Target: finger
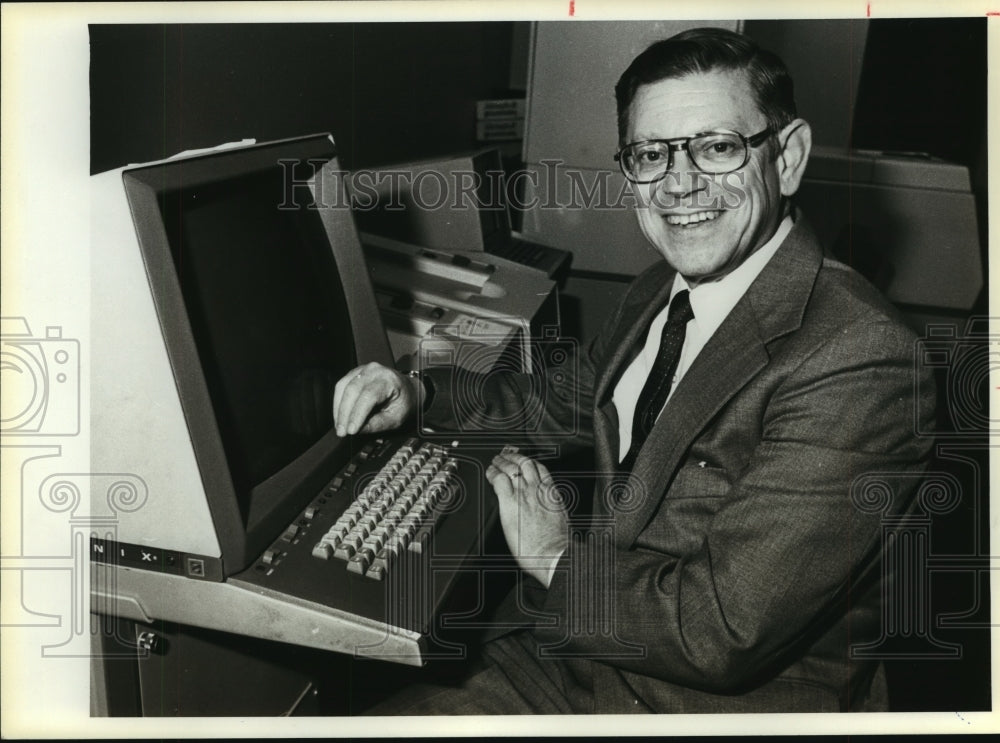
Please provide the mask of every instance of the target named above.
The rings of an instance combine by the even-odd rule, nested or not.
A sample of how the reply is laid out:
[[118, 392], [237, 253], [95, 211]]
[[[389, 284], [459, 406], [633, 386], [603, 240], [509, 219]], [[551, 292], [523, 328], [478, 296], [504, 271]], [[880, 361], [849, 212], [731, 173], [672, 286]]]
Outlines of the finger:
[[356, 384], [353, 379], [347, 381], [342, 390], [335, 414], [337, 432], [339, 436], [345, 436], [347, 433], [347, 421], [349, 417], [350, 409], [357, 394], [357, 390], [352, 391], [352, 385]]
[[355, 369], [341, 380], [341, 393], [336, 405], [335, 419], [337, 423], [338, 435], [346, 435], [347, 429], [347, 423], [356, 398], [364, 384], [362, 380], [363, 369], [360, 367]]
[[496, 457], [493, 461], [493, 465], [509, 479], [513, 484], [523, 484], [523, 476], [517, 463], [506, 458]]
[[399, 426], [401, 422], [396, 415], [392, 415], [383, 411], [372, 414], [363, 424], [359, 430], [360, 433], [375, 433], [395, 428]]
[[[344, 391], [347, 386], [360, 372], [360, 368], [356, 367], [347, 373], [336, 382], [332, 407], [335, 424], [341, 424], [343, 420], [340, 409]], [[338, 425], [338, 433], [341, 431]]]
[[[387, 400], [391, 394], [391, 387], [386, 380], [373, 378], [362, 377], [360, 381], [364, 382], [354, 398], [348, 416], [346, 426], [348, 434], [353, 435], [357, 433], [368, 419], [372, 412]], [[351, 393], [351, 387], [349, 387], [344, 397]]]
[[517, 454], [504, 453], [502, 452], [494, 456], [492, 462], [506, 471], [512, 471], [520, 466], [521, 462], [527, 459], [521, 455]]
[[538, 465], [534, 460], [524, 457], [518, 464], [519, 470], [524, 479], [526, 486], [538, 488], [541, 481]]
[[346, 386], [340, 403], [339, 418], [343, 433], [340, 435], [355, 434], [360, 427], [378, 403], [377, 395], [373, 391], [377, 384], [376, 380], [361, 373], [351, 380]]
[[497, 478], [503, 475], [502, 471], [494, 465], [492, 463], [487, 467], [485, 475], [488, 482], [492, 485]]
[[495, 466], [491, 465], [486, 469], [486, 478], [497, 494], [498, 498], [502, 500], [513, 496], [513, 487], [510, 479], [505, 473]]
[[496, 464], [513, 478], [521, 477], [525, 486], [538, 486], [542, 480], [548, 473], [547, 469], [530, 458], [521, 454], [511, 453], [506, 454], [502, 452], [493, 459]]

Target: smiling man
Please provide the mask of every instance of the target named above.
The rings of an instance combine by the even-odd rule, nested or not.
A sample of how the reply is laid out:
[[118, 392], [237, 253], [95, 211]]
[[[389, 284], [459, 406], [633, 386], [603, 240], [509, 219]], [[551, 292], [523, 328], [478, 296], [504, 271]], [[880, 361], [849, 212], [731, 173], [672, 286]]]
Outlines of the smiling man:
[[[619, 164], [638, 197], [637, 218], [648, 241], [664, 258], [636, 279], [596, 340], [576, 361], [575, 385], [553, 384], [544, 397], [545, 414], [563, 422], [578, 410], [580, 438], [593, 447], [598, 471], [590, 527], [575, 522], [548, 497], [546, 466], [513, 452], [500, 453], [487, 473], [499, 499], [503, 533], [529, 584], [507, 604], [541, 620], [484, 644], [482, 666], [456, 687], [434, 689], [380, 711], [405, 713], [850, 711], [886, 709], [884, 670], [852, 650], [880, 638], [882, 610], [881, 538], [883, 522], [908, 510], [930, 445], [915, 436], [914, 410], [932, 410], [931, 400], [916, 404], [913, 362], [914, 337], [876, 291], [849, 268], [827, 259], [792, 201], [809, 158], [810, 128], [796, 113], [791, 80], [782, 62], [739, 33], [699, 28], [655, 44], [636, 58], [618, 82]], [[425, 420], [463, 426], [448, 375], [429, 370], [423, 384], [371, 365], [343, 378], [335, 395], [335, 420], [342, 435], [397, 426], [426, 403]], [[479, 385], [491, 420], [511, 420], [538, 388], [519, 375], [496, 373]]]

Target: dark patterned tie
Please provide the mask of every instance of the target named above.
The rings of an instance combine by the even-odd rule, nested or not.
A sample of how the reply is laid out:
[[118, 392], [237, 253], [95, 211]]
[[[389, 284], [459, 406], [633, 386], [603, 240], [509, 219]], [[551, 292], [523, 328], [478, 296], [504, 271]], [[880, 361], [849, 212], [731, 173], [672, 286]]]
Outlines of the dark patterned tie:
[[655, 362], [639, 396], [633, 418], [631, 447], [620, 466], [622, 471], [631, 471], [637, 455], [653, 426], [668, 397], [685, 338], [686, 325], [693, 317], [688, 291], [684, 290], [677, 293], [671, 302], [666, 323], [662, 332], [659, 350]]

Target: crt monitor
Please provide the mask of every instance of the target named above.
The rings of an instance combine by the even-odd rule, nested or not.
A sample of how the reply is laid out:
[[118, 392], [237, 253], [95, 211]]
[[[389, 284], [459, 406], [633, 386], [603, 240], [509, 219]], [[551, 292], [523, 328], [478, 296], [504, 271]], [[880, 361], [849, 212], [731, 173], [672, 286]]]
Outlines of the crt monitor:
[[[392, 363], [336, 165], [334, 143], [326, 134], [254, 146], [226, 149], [122, 171], [121, 177], [159, 327], [147, 327], [144, 334], [161, 336], [219, 549], [198, 550], [172, 541], [162, 518], [194, 520], [194, 514], [179, 506], [191, 493], [172, 493], [169, 513], [130, 514], [119, 524], [119, 541], [195, 554], [209, 562], [204, 574], [220, 578], [243, 569], [350, 456], [350, 441], [338, 439], [332, 428], [332, 390], [337, 379], [360, 362]], [[156, 422], [151, 419], [146, 446], [157, 446]], [[145, 461], [125, 462], [145, 478]], [[108, 314], [130, 314], [127, 302]], [[119, 317], [117, 321], [133, 326], [133, 317]], [[105, 392], [100, 403], [116, 405]], [[99, 323], [117, 322], [102, 313]]]
[[[393, 364], [330, 136], [321, 135], [228, 147], [92, 176], [92, 235], [90, 384], [92, 611], [145, 624], [159, 620], [418, 665], [435, 642], [439, 613], [454, 596], [465, 558], [480, 551], [480, 536], [493, 525], [496, 500], [483, 490], [483, 460], [496, 452], [466, 441], [420, 442], [409, 435], [338, 437], [332, 425], [332, 393], [336, 380], [358, 363]], [[376, 487], [381, 504], [390, 499], [415, 532], [390, 569], [323, 546], [351, 502], [371, 504]], [[421, 499], [394, 493], [394, 484], [374, 482], [407, 449], [430, 481]]]

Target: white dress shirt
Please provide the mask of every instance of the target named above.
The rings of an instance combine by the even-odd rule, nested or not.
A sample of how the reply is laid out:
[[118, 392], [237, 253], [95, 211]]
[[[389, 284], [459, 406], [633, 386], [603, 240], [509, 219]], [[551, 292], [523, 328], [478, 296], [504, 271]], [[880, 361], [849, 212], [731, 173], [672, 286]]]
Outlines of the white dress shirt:
[[[684, 343], [667, 399], [707, 342], [729, 314], [790, 232], [794, 223], [789, 215], [781, 223], [772, 238], [735, 269], [718, 280], [697, 285], [692, 289], [680, 273], [676, 274], [670, 296], [671, 300], [680, 291], [688, 288], [693, 317], [686, 326]], [[613, 399], [619, 417], [619, 462], [625, 458], [631, 445], [633, 420], [639, 396], [652, 368], [658, 353], [662, 332], [668, 317], [669, 302], [654, 318], [642, 348], [623, 373], [614, 390]]]

